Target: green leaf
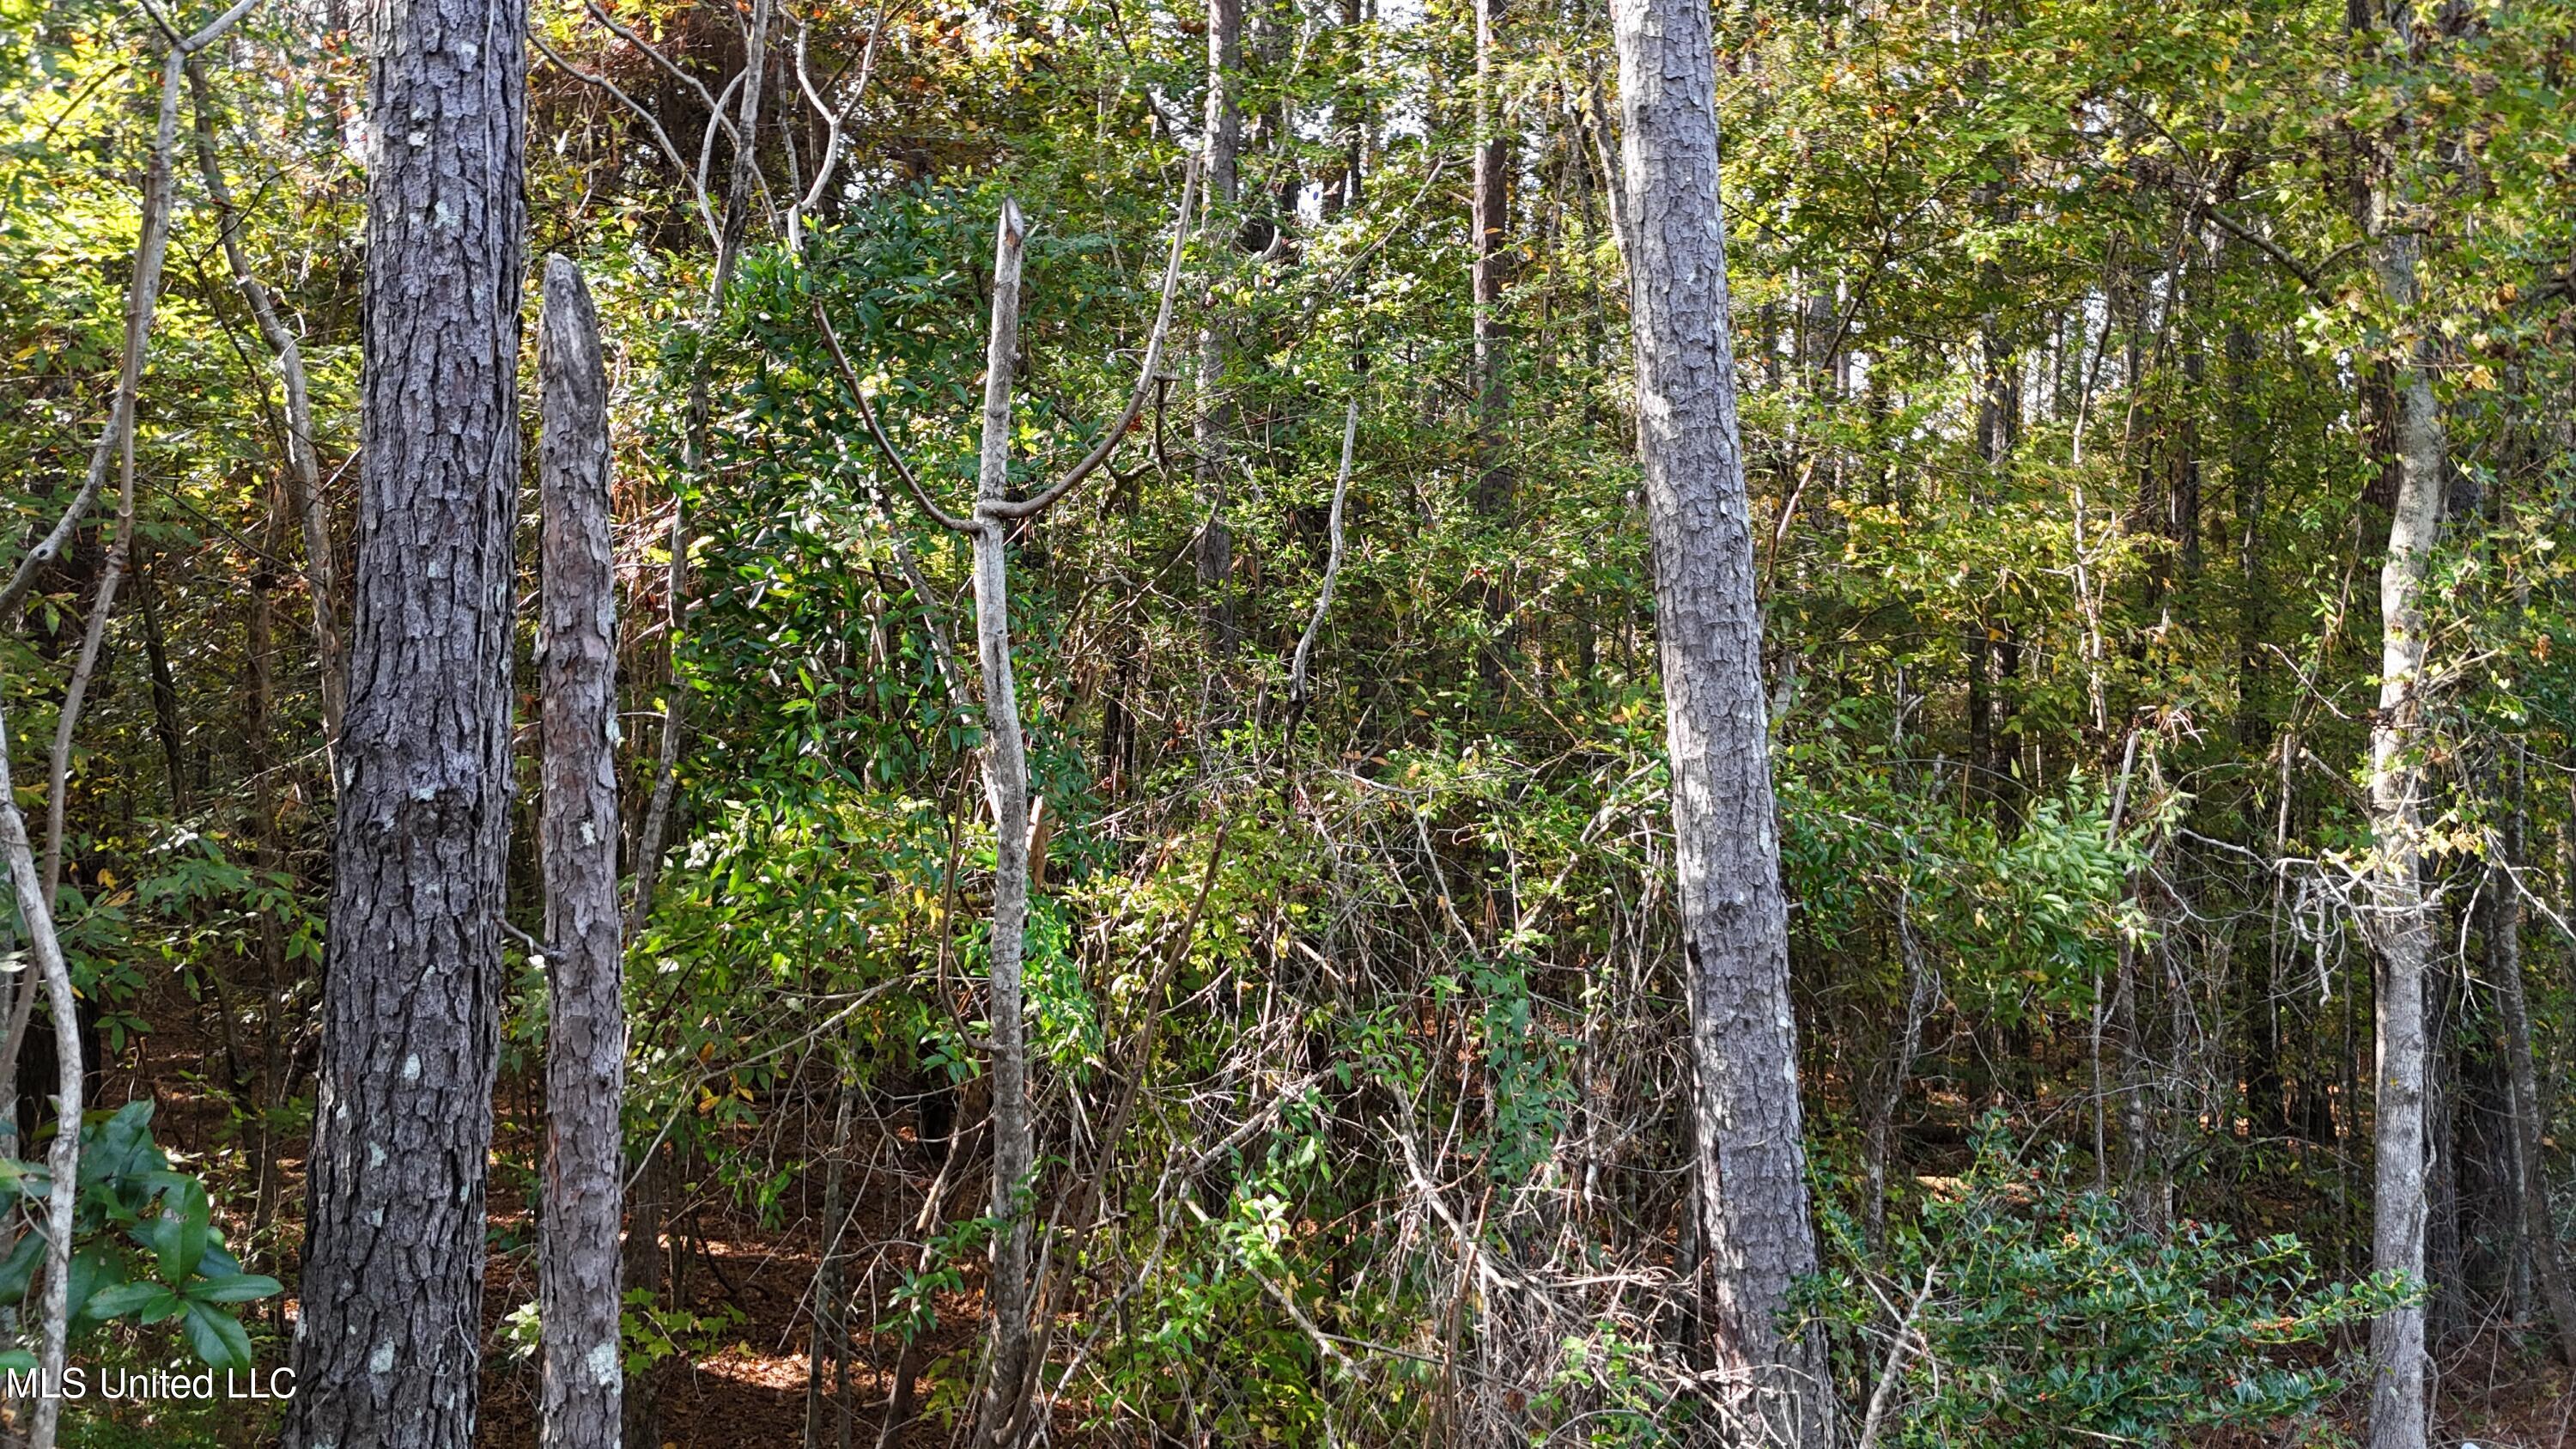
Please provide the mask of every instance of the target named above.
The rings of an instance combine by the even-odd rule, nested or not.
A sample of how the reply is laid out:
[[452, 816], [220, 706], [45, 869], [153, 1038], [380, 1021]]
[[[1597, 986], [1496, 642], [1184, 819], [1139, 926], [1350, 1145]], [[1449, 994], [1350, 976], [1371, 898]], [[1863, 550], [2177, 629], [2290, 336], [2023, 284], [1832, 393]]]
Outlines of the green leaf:
[[125, 1275], [121, 1267], [109, 1258], [103, 1245], [93, 1244], [76, 1252], [72, 1258], [67, 1287], [67, 1314], [74, 1319], [82, 1318], [93, 1294], [106, 1287], [124, 1280]]
[[125, 1104], [97, 1129], [97, 1135], [82, 1154], [80, 1176], [83, 1185], [158, 1169], [166, 1166], [152, 1140], [149, 1127], [154, 1104], [148, 1097]]
[[223, 1304], [248, 1302], [282, 1293], [282, 1284], [273, 1277], [235, 1273], [217, 1277], [204, 1278], [186, 1287], [185, 1296], [191, 1301], [210, 1304]]
[[184, 1327], [192, 1349], [201, 1361], [214, 1369], [247, 1370], [252, 1367], [252, 1350], [247, 1334], [234, 1318], [218, 1309], [198, 1303], [188, 1303], [185, 1309]]
[[43, 1256], [45, 1240], [38, 1234], [31, 1231], [22, 1234], [7, 1257], [0, 1261], [0, 1301], [14, 1302], [23, 1298], [31, 1284], [34, 1273]]
[[[153, 1280], [140, 1280], [117, 1284], [101, 1289], [90, 1298], [84, 1309], [86, 1315], [102, 1322], [137, 1314], [167, 1298], [175, 1306], [176, 1298], [165, 1285]], [[170, 1311], [146, 1317], [144, 1321], [153, 1321], [170, 1316]]]
[[49, 1170], [43, 1164], [0, 1157], [0, 1209], [9, 1206], [22, 1196], [31, 1201], [40, 1201], [49, 1194], [51, 1181]]
[[211, 1200], [202, 1183], [192, 1179], [182, 1191], [181, 1204], [180, 1261], [175, 1264], [164, 1262], [165, 1273], [172, 1281], [184, 1281], [187, 1276], [196, 1272], [211, 1240]]
[[196, 1272], [210, 1245], [211, 1204], [203, 1187], [192, 1179], [172, 1191], [165, 1200], [162, 1214], [145, 1226], [140, 1235], [157, 1256], [161, 1276], [172, 1282], [184, 1282]]

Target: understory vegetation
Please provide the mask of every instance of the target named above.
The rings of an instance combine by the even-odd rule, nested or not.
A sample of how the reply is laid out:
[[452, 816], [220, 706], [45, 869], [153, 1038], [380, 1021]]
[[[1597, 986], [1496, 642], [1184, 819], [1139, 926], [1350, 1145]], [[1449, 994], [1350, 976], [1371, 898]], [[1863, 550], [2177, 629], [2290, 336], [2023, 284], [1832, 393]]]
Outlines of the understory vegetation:
[[[541, 759], [539, 261], [568, 258], [595, 297], [606, 379], [625, 1040], [616, 1409], [630, 1445], [949, 1445], [980, 1434], [1067, 1445], [1669, 1446], [1746, 1443], [1725, 1378], [1731, 1252], [1712, 1249], [1685, 903], [1632, 314], [1639, 224], [1611, 11], [1588, 0], [539, 0], [528, 13], [520, 515], [509, 534], [507, 851], [479, 1308], [480, 1443], [538, 1443], [551, 1001], [567, 944], [548, 924]], [[2568, 1071], [2576, 1046], [2576, 11], [2552, 0], [1724, 3], [1713, 50], [1749, 572], [1776, 811], [1728, 827], [1777, 845], [1794, 1035], [1795, 1072], [1813, 1250], [1776, 1320], [1820, 1353], [1842, 1446], [2405, 1445], [2374, 1430], [2372, 1334], [2420, 1313], [2434, 1443], [2556, 1444], [2576, 1353]], [[370, 338], [369, 165], [407, 123], [369, 110], [369, 18], [341, 0], [265, 0], [182, 64], [174, 40], [216, 16], [118, 0], [0, 0], [0, 564], [2, 754], [77, 1007], [87, 1085], [66, 1318], [72, 1364], [246, 1373], [290, 1362], [328, 1117], [335, 871], [368, 743], [361, 493], [366, 385], [389, 351], [450, 358], [448, 334]], [[28, 911], [9, 919], [0, 1299], [22, 1373], [41, 1357], [58, 1112], [56, 1009]], [[115, 1403], [66, 1403], [63, 1444], [276, 1443], [280, 1401]], [[996, 1190], [996, 954], [1024, 996], [1028, 1172]], [[986, 641], [1001, 623], [1025, 748], [1026, 859], [1003, 838]], [[998, 480], [984, 436], [999, 228], [1024, 215]], [[2414, 1165], [2417, 1259], [2389, 1257], [2392, 1149]], [[997, 1391], [1001, 1303], [1029, 1340], [1024, 1406]], [[2408, 518], [2431, 501], [2418, 594], [2391, 610]], [[2417, 1056], [2388, 1055], [2397, 979], [2418, 999]], [[978, 601], [984, 548], [1012, 585], [997, 620]], [[2421, 1134], [2388, 1148], [2395, 1081]], [[421, 578], [466, 554], [424, 534]]]

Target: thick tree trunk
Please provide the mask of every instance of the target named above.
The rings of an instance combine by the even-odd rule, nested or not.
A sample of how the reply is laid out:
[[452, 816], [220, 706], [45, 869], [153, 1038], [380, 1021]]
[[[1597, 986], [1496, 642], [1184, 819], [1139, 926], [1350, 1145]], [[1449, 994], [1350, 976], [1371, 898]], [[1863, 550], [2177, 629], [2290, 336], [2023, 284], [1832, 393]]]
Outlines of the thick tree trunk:
[[491, 1115], [510, 788], [512, 547], [521, 454], [516, 385], [523, 258], [524, 0], [390, 0], [378, 23], [370, 109], [374, 144], [367, 240], [358, 553], [327, 949], [322, 1060], [310, 1166], [307, 1244], [286, 1443], [293, 1449], [462, 1449], [473, 1441]]
[[[985, 715], [982, 766], [997, 839], [989, 961], [994, 1153], [992, 1184], [993, 1234], [988, 1298], [992, 1312], [993, 1354], [981, 1411], [984, 1440], [996, 1449], [1019, 1444], [1030, 1369], [1033, 1129], [1023, 1011], [1022, 964], [1030, 883], [1030, 782], [1009, 650], [1007, 558], [1011, 521], [979, 511], [972, 530], [978, 645]], [[1004, 502], [1007, 485], [1024, 226], [1015, 204], [1005, 201], [998, 230], [986, 372], [978, 505]]]
[[612, 732], [615, 709], [616, 631], [606, 393], [596, 314], [578, 268], [561, 256], [547, 258], [540, 334], [542, 541], [541, 721], [543, 794], [541, 832], [548, 965], [547, 1122], [541, 1260], [542, 1442], [550, 1449], [592, 1449], [620, 1442], [619, 1251], [623, 1166], [621, 1115], [625, 1045], [617, 875], [618, 811]]
[[1821, 1334], [1783, 1340], [1775, 1323], [1792, 1281], [1817, 1263], [1806, 1193], [1795, 1031], [1788, 989], [1786, 908], [1780, 877], [1749, 518], [1738, 434], [1718, 169], [1711, 16], [1706, 0], [1619, 0], [1614, 6], [1632, 243], [1631, 272], [1639, 451], [1654, 551], [1659, 648], [1663, 665], [1686, 985], [1698, 1082], [1699, 1208], [1712, 1262], [1707, 1319], [1740, 1443], [1829, 1444], [1834, 1420]]

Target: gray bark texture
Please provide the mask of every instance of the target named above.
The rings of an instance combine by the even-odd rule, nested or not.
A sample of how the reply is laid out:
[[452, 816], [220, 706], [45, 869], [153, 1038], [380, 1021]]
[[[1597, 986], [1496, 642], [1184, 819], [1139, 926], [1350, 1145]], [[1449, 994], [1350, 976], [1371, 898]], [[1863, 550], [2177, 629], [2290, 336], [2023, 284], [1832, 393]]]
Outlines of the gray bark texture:
[[[2383, 637], [2379, 704], [2371, 728], [2369, 782], [2374, 847], [2364, 902], [2380, 966], [2376, 1007], [2374, 1269], [2421, 1282], [2425, 1273], [2427, 1208], [2427, 1040], [2424, 984], [2433, 949], [2430, 909], [2419, 875], [2427, 778], [2418, 741], [2424, 719], [2420, 687], [2426, 656], [2421, 597], [2442, 520], [2446, 445], [2431, 377], [2429, 344], [2413, 344], [2398, 384], [2400, 478], [2380, 584]], [[2428, 1427], [2425, 1309], [2421, 1302], [2388, 1310], [2372, 1322], [2369, 1449], [2425, 1449]], [[2387, 299], [2399, 313], [2411, 311], [2418, 298], [2419, 238], [2391, 227], [2374, 246], [2373, 263]]]
[[[60, 1384], [65, 1369], [69, 1320], [68, 1281], [77, 1200], [83, 1082], [83, 1066], [72, 981], [51, 915], [49, 895], [40, 880], [24, 819], [15, 803], [14, 780], [7, 747], [5, 720], [0, 720], [0, 866], [10, 877], [40, 979], [22, 988], [29, 993], [42, 986], [56, 1023], [58, 1058], [58, 1123], [69, 1130], [58, 1130], [48, 1160], [52, 1179], [46, 1215], [46, 1273], [39, 1303], [39, 1383]], [[57, 1395], [40, 1394], [35, 1399], [29, 1443], [32, 1449], [53, 1449], [63, 1400]]]
[[1735, 1444], [1828, 1445], [1835, 1427], [1821, 1334], [1783, 1339], [1776, 1321], [1792, 1281], [1817, 1265], [1806, 1194], [1795, 1032], [1788, 989], [1786, 907], [1780, 876], [1750, 526], [1739, 442], [1719, 180], [1711, 11], [1706, 0], [1617, 0], [1613, 7], [1627, 184], [1638, 441], [1655, 565], [1658, 643], [1664, 679], [1685, 978], [1691, 1017], [1702, 1229], [1710, 1260], [1706, 1318]]
[[354, 600], [325, 963], [324, 1016], [293, 1400], [283, 1439], [290, 1449], [461, 1449], [473, 1442], [504, 880], [510, 801], [512, 546], [521, 457], [516, 385], [524, 246], [525, 13], [522, 0], [390, 0], [378, 17], [370, 113], [372, 151], [363, 321], [362, 442]]
[[596, 313], [580, 271], [563, 256], [548, 257], [540, 329], [542, 544], [541, 724], [542, 770], [541, 854], [545, 882], [548, 983], [547, 1116], [541, 1260], [542, 1440], [547, 1449], [613, 1449], [620, 1437], [620, 1234], [623, 1167], [621, 1118], [625, 1045], [617, 868], [618, 804], [611, 734], [615, 711], [616, 633], [606, 392]]
[[1311, 698], [1309, 668], [1312, 651], [1328, 613], [1345, 553], [1345, 507], [1354, 464], [1360, 417], [1359, 399], [1355, 392], [1347, 405], [1340, 459], [1328, 513], [1328, 554], [1314, 609], [1293, 651], [1288, 692], [1292, 703], [1301, 709]]
[[985, 1440], [997, 1449], [1020, 1443], [1030, 1361], [1030, 1272], [1033, 1226], [1028, 1197], [1034, 1154], [1022, 983], [1022, 963], [1029, 890], [1030, 782], [1010, 654], [1006, 563], [1011, 521], [983, 511], [1006, 500], [1025, 225], [1015, 204], [1005, 200], [997, 232], [983, 413], [977, 513], [971, 530], [979, 660], [984, 691], [985, 743], [980, 756], [997, 837], [989, 968], [994, 1147], [992, 1210], [995, 1222], [988, 1293], [993, 1315], [993, 1356], [982, 1409]]

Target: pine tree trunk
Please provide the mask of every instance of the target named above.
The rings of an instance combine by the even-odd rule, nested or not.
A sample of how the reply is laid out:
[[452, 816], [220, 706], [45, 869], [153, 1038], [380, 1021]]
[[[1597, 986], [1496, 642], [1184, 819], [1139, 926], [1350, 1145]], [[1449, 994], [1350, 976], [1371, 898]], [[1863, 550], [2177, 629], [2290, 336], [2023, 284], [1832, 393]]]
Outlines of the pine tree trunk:
[[284, 1437], [291, 1449], [462, 1449], [473, 1441], [503, 897], [510, 794], [512, 546], [520, 456], [516, 387], [523, 252], [524, 12], [521, 0], [391, 0], [379, 18], [371, 106], [374, 147], [367, 237], [358, 552], [326, 962], [323, 1041], [292, 1405]]
[[591, 1449], [618, 1444], [621, 1425], [619, 1242], [624, 1163], [621, 1119], [625, 1046], [616, 855], [619, 829], [612, 732], [615, 709], [616, 631], [606, 393], [596, 314], [581, 273], [556, 255], [547, 260], [540, 332], [542, 541], [541, 729], [543, 798], [541, 828], [548, 961], [547, 1122], [541, 1257], [542, 1443], [549, 1449]]
[[1780, 877], [1750, 525], [1738, 433], [1718, 170], [1711, 13], [1705, 0], [1617, 0], [1614, 16], [1624, 128], [1639, 444], [1655, 563], [1658, 636], [1664, 679], [1684, 962], [1697, 1081], [1699, 1212], [1711, 1260], [1706, 1320], [1740, 1442], [1826, 1445], [1834, 1427], [1821, 1334], [1782, 1339], [1775, 1322], [1793, 1280], [1817, 1264], [1806, 1194], [1795, 1032], [1788, 989], [1786, 908]]

